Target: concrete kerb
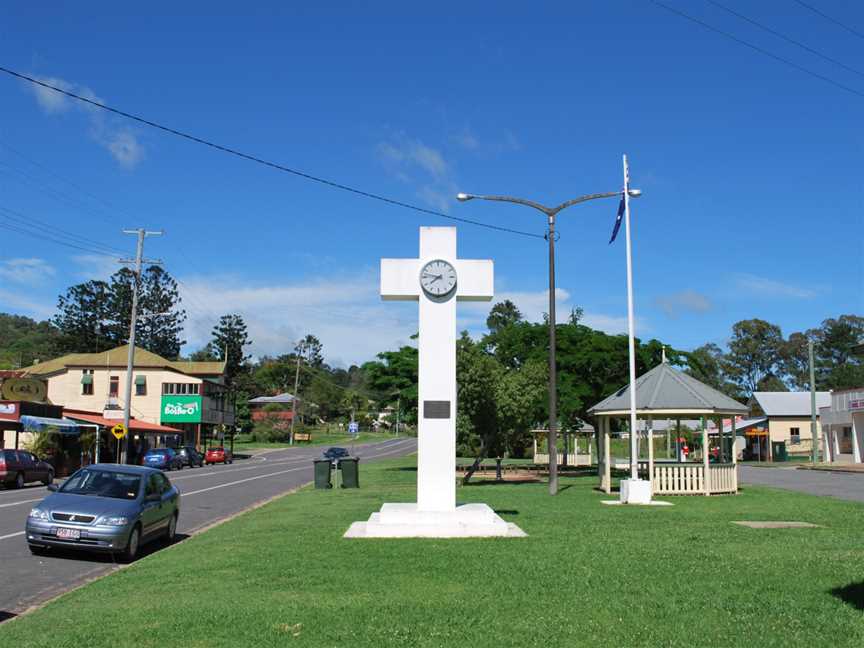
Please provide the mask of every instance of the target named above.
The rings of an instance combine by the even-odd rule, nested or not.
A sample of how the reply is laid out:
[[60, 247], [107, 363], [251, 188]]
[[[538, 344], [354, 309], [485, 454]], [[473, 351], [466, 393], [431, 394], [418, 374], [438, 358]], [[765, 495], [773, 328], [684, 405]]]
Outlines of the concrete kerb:
[[11, 611], [17, 615], [9, 619], [4, 623], [14, 623], [16, 619], [20, 618], [40, 609], [49, 604], [91, 583], [149, 559], [153, 556], [178, 547], [193, 538], [203, 533], [228, 522], [240, 516], [264, 506], [278, 499], [295, 493], [309, 486], [314, 482], [310, 481], [284, 492], [259, 501], [242, 510], [220, 519], [191, 529], [186, 537], [163, 548], [159, 551], [143, 557], [129, 564], [114, 563], [114, 568], [107, 572], [88, 577], [69, 588], [45, 600], [30, 606], [19, 612]]

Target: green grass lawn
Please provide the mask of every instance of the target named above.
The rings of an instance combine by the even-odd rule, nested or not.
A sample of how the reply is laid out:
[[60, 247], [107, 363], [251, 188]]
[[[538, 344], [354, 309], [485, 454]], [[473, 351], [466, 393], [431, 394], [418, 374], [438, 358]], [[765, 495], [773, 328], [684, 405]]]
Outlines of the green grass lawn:
[[[595, 477], [564, 479], [559, 497], [548, 497], [545, 484], [467, 486], [457, 491], [461, 501], [485, 501], [529, 534], [525, 539], [413, 540], [345, 540], [340, 537], [352, 521], [365, 519], [385, 501], [412, 501], [415, 475], [410, 458], [361, 466], [361, 491], [304, 491], [283, 498], [185, 542], [142, 559], [130, 567], [66, 595], [38, 611], [0, 625], [0, 645], [69, 647], [160, 646], [688, 646], [864, 646], [864, 612], [831, 592], [849, 586], [847, 597], [864, 607], [864, 507], [858, 504], [748, 486], [741, 496], [674, 498], [674, 508], [621, 508], [600, 505], [605, 496], [594, 491]], [[729, 524], [741, 520], [804, 520], [826, 526], [818, 529], [753, 530]]]
[[321, 445], [332, 446], [348, 446], [352, 444], [391, 440], [399, 437], [391, 433], [361, 432], [356, 438], [346, 433], [329, 433], [312, 431], [312, 442], [299, 442], [292, 446], [286, 442], [260, 442], [235, 440], [234, 448], [235, 454], [241, 454], [247, 450], [279, 449], [292, 447], [315, 446]]

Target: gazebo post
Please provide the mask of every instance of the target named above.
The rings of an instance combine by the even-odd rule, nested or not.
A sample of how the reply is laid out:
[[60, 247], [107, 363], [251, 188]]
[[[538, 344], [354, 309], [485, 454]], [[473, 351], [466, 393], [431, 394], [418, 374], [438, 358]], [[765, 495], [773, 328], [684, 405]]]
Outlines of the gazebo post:
[[649, 416], [647, 420], [648, 450], [648, 479], [651, 486], [652, 494], [653, 496], [654, 470], [654, 460], [653, 437], [653, 416]]
[[609, 447], [610, 439], [609, 431], [610, 421], [610, 417], [603, 417], [603, 432], [604, 436], [603, 441], [604, 465], [604, 478], [606, 486], [606, 492], [607, 494], [611, 493], [611, 480], [610, 457], [610, 451]]
[[705, 416], [701, 417], [702, 437], [703, 471], [704, 469], [703, 485], [706, 496], [710, 495], [709, 462], [708, 443], [707, 423]]

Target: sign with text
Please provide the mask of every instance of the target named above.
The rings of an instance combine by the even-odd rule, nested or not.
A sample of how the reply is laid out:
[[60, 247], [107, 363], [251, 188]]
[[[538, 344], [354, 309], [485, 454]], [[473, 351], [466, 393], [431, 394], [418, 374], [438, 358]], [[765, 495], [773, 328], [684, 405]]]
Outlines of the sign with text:
[[202, 397], [199, 395], [163, 395], [161, 402], [160, 419], [162, 423], [181, 423], [185, 422], [198, 423], [202, 422]]
[[112, 435], [113, 434], [117, 440], [122, 439], [127, 433], [127, 429], [123, 423], [119, 423], [111, 428]]
[[20, 415], [19, 408], [19, 403], [15, 402], [0, 402], [0, 419], [7, 420], [18, 420]]
[[860, 399], [858, 400], [850, 400], [848, 408], [850, 410], [855, 410], [864, 409], [864, 399]]
[[0, 387], [0, 391], [4, 400], [15, 401], [45, 402], [47, 395], [47, 388], [46, 383], [40, 380], [29, 378], [6, 378]]

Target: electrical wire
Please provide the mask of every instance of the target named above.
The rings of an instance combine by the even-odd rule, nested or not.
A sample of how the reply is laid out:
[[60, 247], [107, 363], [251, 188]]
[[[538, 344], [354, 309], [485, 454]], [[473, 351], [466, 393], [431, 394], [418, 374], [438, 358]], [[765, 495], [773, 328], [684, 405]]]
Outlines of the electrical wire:
[[816, 8], [801, 0], [794, 0], [800, 5], [822, 17], [827, 20], [857, 36], [860, 38], [864, 39], [864, 33], [860, 32], [855, 29], [836, 19], [835, 19]]
[[714, 0], [705, 0], [710, 4], [715, 6], [745, 21], [758, 27], [763, 30], [776, 36], [844, 69], [860, 76], [864, 76], [864, 72], [858, 70], [846, 64], [800, 42], [750, 18]]
[[814, 72], [787, 59], [742, 39], [730, 33], [657, 0], [647, 0], [665, 10], [723, 36], [768, 57], [780, 62], [799, 71], [860, 97], [864, 97], [864, 93], [821, 74]]
[[[24, 234], [36, 238], [51, 242], [60, 245], [94, 254], [112, 258], [117, 257], [104, 251], [86, 247], [80, 245], [59, 239], [54, 238], [45, 234], [33, 231], [16, 225], [7, 221], [6, 223], [0, 222], [0, 228]], [[9, 218], [0, 214], [0, 219]]]
[[92, 248], [97, 248], [101, 249], [103, 254], [109, 254], [113, 256], [119, 254], [127, 254], [127, 252], [119, 248], [90, 239], [73, 233], [31, 216], [28, 216], [16, 211], [0, 205], [0, 217], [4, 218], [8, 221], [13, 221], [16, 225], [28, 228], [39, 230], [56, 238], [60, 238], [68, 240], [76, 244], [86, 245]]
[[282, 165], [190, 134], [90, 99], [5, 67], [0, 66], [0, 72], [51, 90], [109, 112], [176, 136], [249, 161], [336, 189], [421, 213], [498, 231], [534, 238], [544, 239], [544, 235], [500, 226], [455, 216], [370, 192]]

